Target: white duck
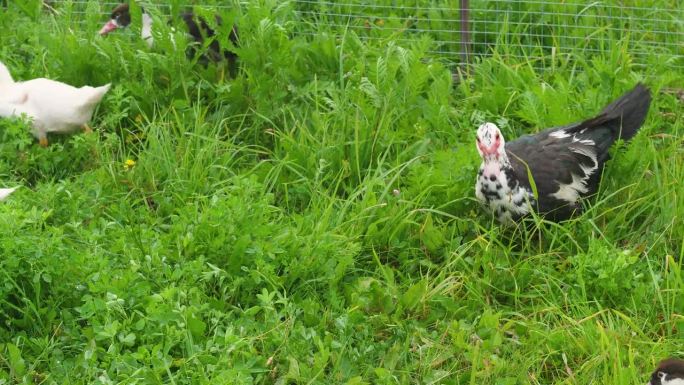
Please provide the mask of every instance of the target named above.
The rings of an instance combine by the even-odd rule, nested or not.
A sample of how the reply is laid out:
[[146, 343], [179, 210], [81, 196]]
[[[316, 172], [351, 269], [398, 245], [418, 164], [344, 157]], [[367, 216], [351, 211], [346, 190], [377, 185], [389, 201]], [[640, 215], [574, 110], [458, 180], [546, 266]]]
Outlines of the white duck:
[[92, 116], [94, 109], [109, 89], [111, 84], [95, 88], [88, 86], [77, 88], [67, 84], [44, 78], [39, 78], [21, 82], [15, 82], [5, 65], [0, 61], [0, 116], [9, 117], [25, 115], [32, 120], [32, 133], [39, 141], [42, 147], [48, 146], [47, 132], [70, 133], [82, 128], [87, 132], [92, 131], [87, 124]]

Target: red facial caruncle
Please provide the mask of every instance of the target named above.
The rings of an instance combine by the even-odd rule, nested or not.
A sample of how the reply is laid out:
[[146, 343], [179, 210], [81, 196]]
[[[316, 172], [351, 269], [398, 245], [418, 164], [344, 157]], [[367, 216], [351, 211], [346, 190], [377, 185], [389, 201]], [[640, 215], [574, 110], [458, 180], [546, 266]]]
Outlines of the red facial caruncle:
[[502, 151], [504, 144], [504, 140], [497, 126], [492, 123], [485, 123], [478, 128], [477, 135], [477, 145], [478, 151], [483, 159], [492, 158], [498, 158]]

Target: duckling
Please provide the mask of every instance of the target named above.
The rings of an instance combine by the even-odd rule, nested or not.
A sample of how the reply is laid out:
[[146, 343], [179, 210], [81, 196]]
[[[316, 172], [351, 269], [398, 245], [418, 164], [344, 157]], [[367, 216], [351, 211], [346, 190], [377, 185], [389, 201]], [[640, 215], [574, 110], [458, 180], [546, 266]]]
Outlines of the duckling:
[[95, 108], [110, 88], [111, 84], [97, 87], [86, 86], [79, 88], [60, 82], [44, 78], [33, 79], [21, 82], [15, 82], [6, 66], [0, 61], [0, 117], [10, 117], [26, 115], [32, 122], [31, 132], [39, 141], [40, 145], [44, 147], [48, 145], [47, 132], [70, 133], [82, 128], [87, 132], [93, 131], [88, 125]]

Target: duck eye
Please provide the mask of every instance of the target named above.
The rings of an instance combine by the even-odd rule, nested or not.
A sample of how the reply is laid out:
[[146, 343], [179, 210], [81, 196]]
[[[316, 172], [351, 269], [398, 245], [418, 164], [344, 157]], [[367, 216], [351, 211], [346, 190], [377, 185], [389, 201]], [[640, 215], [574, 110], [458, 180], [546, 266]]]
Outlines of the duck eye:
[[663, 371], [659, 371], [658, 370], [657, 375], [661, 380], [665, 380], [666, 376], [666, 373], [662, 372]]
[[500, 137], [499, 133], [496, 133], [495, 138], [497, 140], [501, 139], [500, 138]]

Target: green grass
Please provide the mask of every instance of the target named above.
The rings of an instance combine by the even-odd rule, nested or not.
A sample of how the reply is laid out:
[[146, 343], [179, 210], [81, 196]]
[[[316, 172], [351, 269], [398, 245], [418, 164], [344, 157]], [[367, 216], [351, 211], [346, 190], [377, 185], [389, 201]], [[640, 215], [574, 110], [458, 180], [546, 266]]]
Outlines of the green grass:
[[[0, 179], [5, 186], [24, 185], [0, 206], [0, 384], [528, 384], [643, 384], [659, 359], [684, 355], [684, 200], [684, 101], [664, 89], [684, 87], [683, 73], [661, 52], [634, 59], [621, 39], [590, 55], [582, 45], [539, 62], [519, 59], [519, 52], [503, 39], [455, 83], [445, 60], [429, 55], [433, 45], [428, 37], [378, 33], [378, 40], [366, 40], [355, 29], [335, 29], [299, 15], [292, 3], [273, 1], [249, 2], [234, 10], [223, 9], [224, 20], [236, 20], [241, 32], [241, 71], [231, 80], [222, 67], [194, 65], [185, 58], [182, 32], [174, 33], [178, 50], [167, 34], [170, 27], [159, 21], [155, 50], [149, 50], [133, 30], [102, 38], [95, 36], [108, 10], [93, 0], [82, 15], [69, 1], [57, 5], [58, 15], [41, 11], [37, 1], [12, 2], [0, 14], [0, 57], [18, 80], [45, 76], [77, 85], [115, 83], [94, 117], [95, 134], [52, 137], [49, 149], [38, 147], [23, 121], [0, 119]], [[507, 138], [591, 116], [639, 80], [648, 83], [655, 97], [642, 133], [616, 151], [607, 168], [600, 193], [583, 216], [559, 225], [532, 219], [529, 226], [502, 229], [477, 206], [473, 191], [479, 159], [473, 142], [475, 128], [485, 119], [497, 122]]]

